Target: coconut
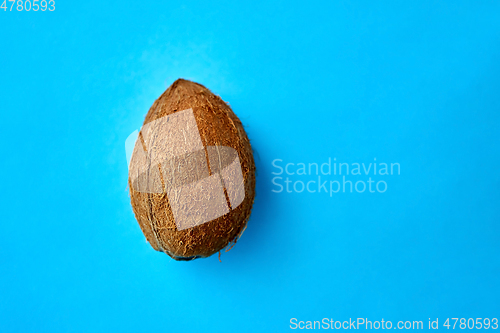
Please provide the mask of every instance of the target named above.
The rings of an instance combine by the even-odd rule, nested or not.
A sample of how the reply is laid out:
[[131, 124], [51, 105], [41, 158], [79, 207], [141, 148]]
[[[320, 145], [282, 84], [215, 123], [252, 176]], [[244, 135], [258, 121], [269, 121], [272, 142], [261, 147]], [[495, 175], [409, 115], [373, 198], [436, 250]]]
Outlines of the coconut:
[[129, 166], [129, 185], [131, 204], [136, 218], [147, 240], [155, 250], [164, 252], [176, 260], [190, 260], [209, 256], [230, 245], [234, 245], [246, 227], [251, 211], [255, 195], [255, 168], [251, 145], [240, 120], [222, 99], [200, 84], [179, 78], [155, 101], [147, 114], [142, 128], [137, 139]]

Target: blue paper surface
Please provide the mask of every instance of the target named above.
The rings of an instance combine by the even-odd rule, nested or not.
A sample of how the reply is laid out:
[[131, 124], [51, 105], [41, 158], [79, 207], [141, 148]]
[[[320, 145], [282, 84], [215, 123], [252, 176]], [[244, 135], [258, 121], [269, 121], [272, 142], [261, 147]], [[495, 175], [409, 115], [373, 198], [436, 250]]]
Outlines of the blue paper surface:
[[[423, 1], [408, 3], [396, 1], [210, 2], [57, 1], [54, 11], [8, 10], [0, 9], [0, 119], [2, 123], [0, 161], [0, 332], [280, 332], [326, 318], [342, 322], [362, 318], [379, 321], [422, 321], [425, 330], [438, 317], [440, 331], [447, 318], [500, 318], [500, 175], [500, 3], [493, 1]], [[242, 121], [253, 146], [257, 170], [256, 200], [247, 230], [231, 251], [202, 260], [177, 262], [151, 248], [137, 224], [128, 199], [125, 139], [140, 126], [153, 101], [178, 77], [200, 82], [227, 101]]]

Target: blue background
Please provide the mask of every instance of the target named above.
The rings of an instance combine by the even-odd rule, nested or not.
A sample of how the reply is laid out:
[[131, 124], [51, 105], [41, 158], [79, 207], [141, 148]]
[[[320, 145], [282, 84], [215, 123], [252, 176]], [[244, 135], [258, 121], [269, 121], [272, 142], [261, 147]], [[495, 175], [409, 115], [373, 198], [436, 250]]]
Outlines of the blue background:
[[[0, 180], [0, 332], [227, 332], [288, 331], [292, 317], [302, 320], [365, 318], [372, 320], [423, 320], [452, 317], [500, 317], [500, 179], [498, 168], [500, 161], [500, 3], [493, 1], [404, 2], [396, 1], [217, 2], [193, 1], [74, 1], [57, 0], [55, 12], [0, 12], [0, 121]], [[257, 171], [257, 196], [248, 229], [235, 247], [218, 261], [217, 256], [191, 262], [176, 262], [149, 247], [133, 215], [127, 189], [127, 169], [124, 145], [126, 137], [140, 126], [152, 102], [179, 76], [202, 83], [228, 101], [245, 126], [255, 151]], [[400, 162], [401, 175], [385, 176], [389, 189], [384, 193], [339, 193], [333, 196], [316, 193], [274, 193], [272, 161], [324, 163], [329, 157], [349, 163]]]

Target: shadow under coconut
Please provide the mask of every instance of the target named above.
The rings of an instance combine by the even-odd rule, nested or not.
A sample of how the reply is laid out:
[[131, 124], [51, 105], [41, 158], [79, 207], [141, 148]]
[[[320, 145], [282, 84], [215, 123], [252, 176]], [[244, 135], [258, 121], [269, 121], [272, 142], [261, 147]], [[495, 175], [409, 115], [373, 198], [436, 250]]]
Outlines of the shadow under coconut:
[[271, 235], [266, 235], [266, 230], [270, 229], [265, 225], [271, 221], [268, 213], [274, 205], [271, 193], [271, 187], [270, 170], [266, 170], [269, 163], [265, 164], [259, 155], [257, 150], [253, 148], [255, 167], [256, 165], [256, 193], [251, 215], [247, 225], [247, 228], [235, 246], [230, 251], [221, 254], [221, 259], [224, 260], [224, 254], [228, 255], [232, 250], [237, 254], [238, 260], [244, 259], [248, 256], [256, 257], [257, 249], [261, 246], [264, 239]]

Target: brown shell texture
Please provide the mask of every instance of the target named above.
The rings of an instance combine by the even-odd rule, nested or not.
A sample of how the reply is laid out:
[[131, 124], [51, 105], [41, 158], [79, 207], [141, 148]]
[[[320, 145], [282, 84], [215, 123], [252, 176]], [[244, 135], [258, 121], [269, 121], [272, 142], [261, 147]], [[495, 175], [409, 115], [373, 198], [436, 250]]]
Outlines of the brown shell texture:
[[[138, 191], [129, 171], [129, 187], [131, 202], [135, 216], [147, 240], [155, 250], [164, 252], [176, 260], [190, 260], [209, 256], [226, 247], [231, 248], [245, 229], [250, 215], [255, 195], [255, 168], [251, 145], [240, 120], [223, 100], [202, 85], [186, 80], [178, 79], [155, 101], [146, 116], [142, 129], [139, 134], [134, 152], [138, 149], [151, 150], [150, 154], [163, 148], [153, 144], [148, 145], [146, 136], [144, 132], [147, 124], [169, 115], [191, 109], [199, 131], [199, 137], [203, 146], [200, 154], [191, 156], [198, 164], [208, 166], [207, 176], [215, 173], [217, 168], [209, 157], [210, 148], [219, 150], [219, 147], [227, 147], [232, 152], [236, 151], [241, 166], [240, 180], [243, 175], [243, 187], [240, 185], [242, 199], [244, 187], [244, 197], [237, 206], [223, 215], [204, 223], [191, 227], [179, 228], [175, 221], [172, 207], [179, 207], [176, 197], [168, 194], [167, 176], [158, 177], [158, 193]], [[155, 173], [165, 175], [165, 171], [168, 167], [165, 163], [152, 166], [148, 174]], [[175, 179], [174, 172], [182, 167], [174, 167], [172, 173], [172, 179], [186, 181], [185, 176], [179, 172]], [[131, 171], [137, 164], [138, 158], [133, 156], [129, 166]], [[199, 210], [200, 206], [192, 205], [184, 207], [189, 213], [190, 209]], [[228, 206], [231, 207], [226, 189], [224, 189]], [[167, 137], [168, 142], [177, 142], [178, 137], [171, 140]], [[155, 137], [165, 135], [161, 132], [156, 132]]]

